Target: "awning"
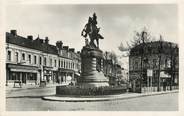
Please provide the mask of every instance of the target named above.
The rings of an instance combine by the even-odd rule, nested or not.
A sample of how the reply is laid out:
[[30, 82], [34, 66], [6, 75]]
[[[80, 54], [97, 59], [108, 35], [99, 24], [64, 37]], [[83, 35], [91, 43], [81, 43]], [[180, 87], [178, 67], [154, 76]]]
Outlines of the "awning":
[[6, 66], [11, 69], [10, 70], [10, 71], [19, 72], [26, 72], [37, 73], [39, 69], [38, 68], [38, 67], [33, 66], [19, 65], [10, 64]]
[[63, 72], [74, 73], [74, 70], [68, 69], [59, 68], [59, 72]]
[[33, 70], [21, 69], [10, 69], [11, 71], [16, 72], [26, 72], [33, 73], [37, 73], [39, 71]]

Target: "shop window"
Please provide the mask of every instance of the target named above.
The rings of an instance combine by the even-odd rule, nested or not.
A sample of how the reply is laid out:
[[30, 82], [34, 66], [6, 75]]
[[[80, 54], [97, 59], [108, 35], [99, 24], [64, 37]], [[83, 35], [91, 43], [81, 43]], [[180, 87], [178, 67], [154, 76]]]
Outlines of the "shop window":
[[28, 57], [28, 61], [31, 65], [31, 55], [29, 53]]
[[15, 73], [13, 72], [10, 76], [9, 80], [19, 80], [20, 78], [21, 77], [17, 74], [19, 73]]
[[36, 80], [36, 74], [32, 73], [31, 73], [29, 75], [28, 73], [27, 80]]
[[11, 51], [8, 51], [8, 56], [7, 57], [8, 61], [11, 61]]
[[22, 53], [22, 60], [25, 60], [25, 53]]
[[38, 57], [34, 56], [34, 64], [37, 64], [37, 58]]

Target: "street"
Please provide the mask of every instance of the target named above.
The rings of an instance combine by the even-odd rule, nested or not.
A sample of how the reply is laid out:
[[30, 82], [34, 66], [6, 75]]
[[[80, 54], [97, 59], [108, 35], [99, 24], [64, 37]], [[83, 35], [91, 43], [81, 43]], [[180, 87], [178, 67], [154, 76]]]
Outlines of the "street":
[[[49, 95], [53, 95], [55, 91], [55, 88], [46, 88], [42, 89], [24, 90], [19, 91], [7, 92], [6, 107], [7, 111], [177, 111], [178, 109], [178, 93], [172, 93], [159, 95], [142, 97], [120, 100], [107, 101], [89, 102], [68, 102], [50, 101], [46, 101], [41, 99], [40, 96]], [[27, 97], [23, 97], [23, 95], [25, 96]]]

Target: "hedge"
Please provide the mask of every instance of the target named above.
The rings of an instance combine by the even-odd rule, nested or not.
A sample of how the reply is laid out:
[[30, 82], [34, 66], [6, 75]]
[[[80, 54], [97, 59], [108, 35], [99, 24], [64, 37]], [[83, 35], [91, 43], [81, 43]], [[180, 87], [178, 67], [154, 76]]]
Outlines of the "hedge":
[[76, 95], [81, 96], [85, 95], [89, 96], [104, 95], [109, 95], [118, 94], [125, 93], [127, 91], [127, 87], [121, 86], [114, 86], [100, 87], [88, 88], [84, 88], [76, 86], [57, 86], [56, 89], [56, 95]]

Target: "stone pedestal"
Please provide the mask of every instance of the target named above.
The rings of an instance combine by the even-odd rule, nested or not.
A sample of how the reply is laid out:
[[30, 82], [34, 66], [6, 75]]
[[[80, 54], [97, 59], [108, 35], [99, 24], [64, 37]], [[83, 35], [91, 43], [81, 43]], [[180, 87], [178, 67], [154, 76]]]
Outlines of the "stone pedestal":
[[100, 50], [96, 48], [92, 48], [88, 47], [84, 46], [81, 52], [81, 64], [82, 62], [81, 71], [81, 76], [78, 83], [79, 86], [87, 88], [98, 87], [109, 86], [108, 81], [109, 81], [104, 75], [102, 71], [103, 69], [103, 65], [102, 67], [103, 63], [102, 64], [103, 60], [103, 52]]

